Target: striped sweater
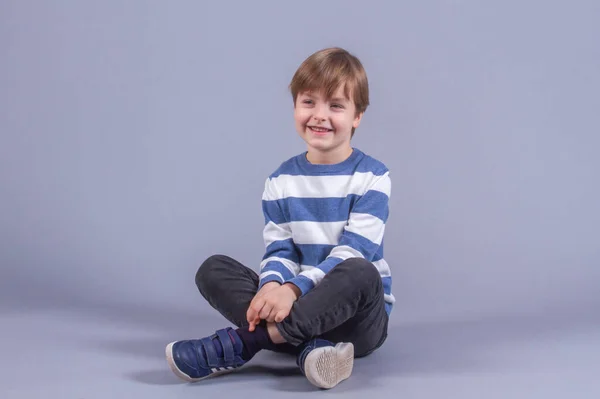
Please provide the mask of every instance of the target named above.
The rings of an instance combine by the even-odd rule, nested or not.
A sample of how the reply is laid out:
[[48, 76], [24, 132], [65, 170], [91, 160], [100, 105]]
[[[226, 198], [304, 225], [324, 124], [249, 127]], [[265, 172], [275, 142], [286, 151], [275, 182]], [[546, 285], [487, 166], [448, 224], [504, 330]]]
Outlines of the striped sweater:
[[312, 164], [307, 161], [305, 152], [286, 161], [266, 179], [262, 202], [265, 224], [263, 233], [266, 249], [260, 268], [260, 288], [269, 281], [290, 282], [297, 286], [304, 295], [321, 282], [324, 276], [343, 260], [354, 257], [364, 258], [373, 263], [380, 273], [384, 289], [386, 310], [389, 315], [395, 301], [391, 291], [392, 279], [389, 267], [383, 256], [383, 241], [385, 226], [389, 213], [389, 202], [391, 183], [388, 170], [384, 164], [354, 148], [351, 156], [341, 163], [330, 165]]

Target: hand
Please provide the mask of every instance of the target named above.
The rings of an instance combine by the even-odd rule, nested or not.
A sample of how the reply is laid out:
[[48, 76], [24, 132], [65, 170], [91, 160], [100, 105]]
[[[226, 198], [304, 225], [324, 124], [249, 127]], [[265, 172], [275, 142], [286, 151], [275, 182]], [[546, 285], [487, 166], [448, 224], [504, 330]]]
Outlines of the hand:
[[253, 299], [247, 312], [247, 320], [250, 325], [249, 328], [250, 331], [254, 331], [256, 324], [257, 326], [260, 322], [259, 312], [254, 313], [249, 310], [252, 309], [252, 305], [257, 298], [264, 295], [268, 292], [281, 286], [279, 282], [275, 281], [271, 281], [262, 286], [260, 290], [256, 293]]
[[281, 322], [288, 316], [294, 303], [300, 297], [300, 291], [295, 285], [287, 283], [262, 295], [257, 295], [250, 304], [247, 315], [249, 320], [259, 320], [255, 323], [251, 323], [250, 331], [254, 331], [254, 325], [263, 319], [269, 322]]

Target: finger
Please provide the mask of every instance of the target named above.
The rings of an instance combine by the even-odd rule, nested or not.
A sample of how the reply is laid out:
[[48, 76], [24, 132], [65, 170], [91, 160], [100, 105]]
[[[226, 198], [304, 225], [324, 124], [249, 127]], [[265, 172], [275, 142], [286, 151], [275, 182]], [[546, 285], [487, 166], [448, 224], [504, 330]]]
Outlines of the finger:
[[258, 317], [254, 319], [250, 322], [249, 331], [251, 332], [255, 331], [257, 325], [258, 326], [259, 324], [261, 319]]
[[254, 320], [250, 321], [249, 326], [249, 331], [252, 332], [255, 330], [257, 324], [258, 324], [256, 320], [257, 319], [252, 319]]
[[267, 319], [267, 318], [273, 309], [273, 307], [272, 305], [267, 303], [267, 304], [264, 305], [259, 314], [259, 317], [262, 319]]
[[258, 315], [252, 307], [253, 306], [250, 306], [247, 311], [246, 316], [248, 323], [252, 323], [257, 317]]
[[273, 308], [269, 314], [266, 318], [264, 318], [266, 321], [271, 323], [275, 321], [275, 317], [278, 311], [277, 309]]
[[263, 297], [255, 297], [250, 306], [250, 308], [254, 310], [257, 314], [259, 314], [266, 302]]
[[247, 320], [249, 323], [255, 320], [260, 318], [259, 314], [262, 309], [263, 304], [262, 306], [260, 303], [256, 303], [258, 304], [251, 305], [247, 312]]
[[274, 321], [277, 323], [279, 323], [283, 321], [289, 314], [289, 312], [284, 310], [280, 310], [275, 316]]
[[256, 297], [255, 297], [250, 304], [246, 314], [247, 319], [248, 323], [249, 323], [258, 318], [259, 318], [259, 313], [264, 303], [265, 302], [260, 300]]

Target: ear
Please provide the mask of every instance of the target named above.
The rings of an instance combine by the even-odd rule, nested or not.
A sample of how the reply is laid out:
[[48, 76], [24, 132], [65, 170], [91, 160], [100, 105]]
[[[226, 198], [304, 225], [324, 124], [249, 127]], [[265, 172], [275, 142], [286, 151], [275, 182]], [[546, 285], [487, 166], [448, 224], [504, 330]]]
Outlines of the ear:
[[365, 113], [361, 113], [357, 114], [353, 122], [353, 128], [358, 128], [358, 125], [359, 127], [361, 121], [364, 114]]

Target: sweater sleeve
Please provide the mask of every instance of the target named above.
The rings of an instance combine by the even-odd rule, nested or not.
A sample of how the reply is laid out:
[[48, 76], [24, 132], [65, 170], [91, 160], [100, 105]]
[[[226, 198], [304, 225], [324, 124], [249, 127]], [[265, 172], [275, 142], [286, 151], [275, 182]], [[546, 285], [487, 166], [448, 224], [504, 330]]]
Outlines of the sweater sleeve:
[[359, 257], [372, 262], [383, 240], [385, 227], [389, 214], [389, 200], [391, 192], [391, 181], [387, 170], [383, 175], [376, 177], [367, 190], [356, 202], [350, 212], [349, 218], [337, 245], [333, 248], [327, 258], [316, 267], [302, 272], [289, 281], [298, 287], [304, 295], [320, 283], [324, 276], [340, 263], [348, 258]]
[[277, 193], [278, 188], [271, 179], [267, 179], [262, 199], [262, 206], [265, 222], [263, 233], [264, 242], [266, 249], [260, 267], [260, 276], [259, 289], [268, 282], [276, 281], [282, 284], [297, 276], [300, 270], [299, 257], [296, 247], [292, 239], [292, 233], [281, 202]]

